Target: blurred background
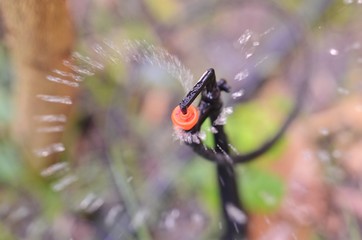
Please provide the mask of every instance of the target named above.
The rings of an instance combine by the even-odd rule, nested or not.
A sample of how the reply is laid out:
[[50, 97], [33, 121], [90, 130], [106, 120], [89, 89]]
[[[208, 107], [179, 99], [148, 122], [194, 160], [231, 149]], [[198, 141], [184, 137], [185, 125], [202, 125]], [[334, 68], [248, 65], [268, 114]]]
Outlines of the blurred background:
[[[229, 137], [233, 156], [256, 149], [285, 125], [285, 121], [294, 109], [302, 105], [299, 115], [293, 120], [283, 136], [269, 151], [249, 163], [236, 166], [241, 200], [247, 209], [248, 239], [362, 239], [362, 194], [361, 190], [362, 162], [362, 100], [361, 95], [362, 37], [361, 32], [362, 0], [311, 1], [175, 0], [88, 0], [68, 1], [24, 0], [20, 2], [2, 0], [0, 9], [0, 239], [54, 240], [101, 239], [178, 240], [219, 239], [223, 229], [214, 164], [201, 158], [183, 143], [174, 131], [170, 118], [172, 110], [208, 68], [214, 67], [217, 79], [224, 78], [231, 87], [231, 92], [223, 94], [226, 117], [225, 129]], [[203, 125], [207, 146], [212, 144], [210, 122]]]

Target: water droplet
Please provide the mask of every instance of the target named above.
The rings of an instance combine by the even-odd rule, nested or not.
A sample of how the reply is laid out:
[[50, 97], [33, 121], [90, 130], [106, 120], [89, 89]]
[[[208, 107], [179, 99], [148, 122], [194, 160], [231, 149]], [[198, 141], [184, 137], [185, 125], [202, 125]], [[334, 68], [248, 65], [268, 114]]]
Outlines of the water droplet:
[[225, 113], [229, 115], [233, 113], [233, 108], [231, 107], [227, 107], [225, 108], [224, 109]]
[[121, 44], [121, 48], [116, 47], [114, 43], [110, 41], [105, 41], [105, 43], [109, 48], [114, 50], [119, 56], [119, 58], [126, 60], [132, 60], [141, 63], [149, 64], [149, 65], [157, 67], [160, 69], [165, 71], [180, 82], [183, 87], [187, 92], [191, 90], [193, 83], [193, 76], [190, 70], [185, 67], [177, 57], [171, 54], [167, 51], [161, 47], [157, 47], [145, 41], [135, 40], [136, 41], [126, 40]]
[[230, 218], [237, 223], [238, 223], [242, 224], [246, 222], [247, 218], [246, 214], [240, 209], [234, 205], [230, 203], [227, 203], [226, 206], [226, 211]]
[[193, 213], [191, 216], [191, 220], [193, 224], [199, 225], [199, 226], [204, 224], [204, 219], [202, 215], [197, 213]]
[[68, 77], [69, 77], [78, 82], [84, 81], [83, 80], [84, 78], [82, 76], [71, 73], [65, 71], [57, 70], [59, 69], [54, 69], [53, 72], [54, 73], [58, 74], [59, 76]]
[[319, 150], [318, 152], [317, 150], [317, 155], [318, 159], [322, 161], [323, 162], [330, 162], [331, 158], [330, 159], [330, 154], [325, 150]]
[[213, 123], [213, 125], [225, 125], [227, 121], [227, 117], [231, 114], [232, 114], [233, 110], [232, 107], [226, 107], [225, 109], [224, 107], [222, 111], [217, 118]]
[[17, 210], [12, 211], [8, 217], [10, 221], [15, 222], [16, 222], [20, 221], [30, 215], [30, 210], [25, 206], [21, 206], [16, 209]]
[[244, 95], [244, 91], [245, 92], [242, 88], [242, 90], [240, 90], [236, 92], [232, 93], [232, 98], [235, 99], [239, 98]]
[[123, 208], [121, 205], [115, 205], [117, 206], [113, 206], [108, 212], [105, 218], [105, 224], [110, 227], [111, 226], [113, 226], [116, 220], [118, 215], [122, 212]]
[[[106, 51], [104, 47], [97, 43], [92, 46], [93, 51], [99, 55], [97, 56], [99, 56], [105, 60], [108, 61], [113, 64], [118, 64], [120, 61], [120, 56], [122, 56], [122, 53], [114, 46], [110, 46], [111, 43], [108, 43], [106, 40], [102, 42], [108, 47], [108, 51]], [[129, 60], [125, 58], [125, 57], [122, 57], [126, 63]]]
[[[192, 133], [181, 130], [183, 129], [178, 128], [174, 128], [174, 131], [173, 136], [175, 140], [179, 140], [180, 142], [191, 143], [195, 143], [199, 144], [202, 142], [199, 140], [203, 139], [201, 137], [207, 138], [206, 137], [205, 133], [197, 133]], [[202, 135], [204, 134], [204, 136]]]
[[98, 197], [93, 193], [88, 193], [79, 205], [80, 210], [81, 210], [88, 213], [92, 213], [98, 210], [104, 203], [103, 199], [102, 199]]
[[133, 179], [133, 177], [131, 176], [129, 177], [128, 177], [126, 181], [128, 182], [126, 183], [130, 183]]
[[236, 148], [236, 147], [229, 143], [228, 145], [231, 150], [236, 154], [239, 155], [240, 153]]
[[74, 52], [72, 55], [72, 57], [76, 59], [76, 60], [80, 60], [86, 63], [91, 66], [91, 67], [99, 70], [103, 70], [104, 69], [104, 65], [95, 60], [90, 58], [91, 57], [81, 55], [79, 52]]
[[276, 204], [276, 200], [275, 196], [274, 196], [270, 193], [263, 191], [258, 194], [263, 198], [263, 199], [267, 205], [271, 206]]
[[67, 187], [78, 180], [78, 178], [74, 175], [66, 175], [66, 176], [57, 181], [56, 183], [52, 184], [52, 189], [57, 192], [60, 191], [64, 190]]
[[235, 80], [239, 81], [243, 80], [249, 76], [249, 73], [247, 69], [246, 69], [242, 71], [237, 74], [234, 78]]
[[143, 225], [146, 219], [149, 215], [150, 214], [148, 210], [146, 209], [140, 208], [135, 214], [130, 224], [133, 229], [137, 229], [138, 228], [142, 225]]
[[171, 230], [175, 228], [177, 219], [180, 217], [180, 211], [178, 209], [174, 209], [167, 214], [165, 218], [164, 225], [166, 229]]
[[263, 57], [259, 60], [256, 62], [254, 66], [256, 67], [262, 63], [269, 58], [269, 56], [265, 56]]
[[247, 29], [238, 39], [238, 44], [240, 44], [242, 46], [246, 44], [251, 38], [253, 33], [251, 30]]
[[53, 103], [57, 103], [69, 105], [72, 104], [71, 98], [68, 96], [58, 96], [52, 95], [38, 94], [37, 97], [44, 101]]
[[348, 89], [342, 87], [338, 87], [337, 90], [338, 93], [342, 95], [349, 95], [349, 93], [350, 93]]
[[198, 135], [198, 136], [201, 140], [205, 140], [206, 138], [206, 133], [204, 131], [200, 131]]
[[80, 203], [79, 206], [79, 208], [83, 210], [88, 208], [89, 207], [91, 203], [95, 201], [97, 197], [96, 196], [93, 192], [89, 193], [88, 193]]
[[42, 127], [37, 128], [37, 132], [42, 133], [51, 133], [60, 132], [64, 131], [64, 126], [60, 125], [58, 126]]
[[75, 82], [74, 82], [67, 80], [57, 77], [50, 75], [49, 75], [46, 77], [49, 81], [53, 82], [66, 85], [72, 87], [79, 87], [79, 83]]
[[333, 56], [334, 56], [338, 55], [339, 51], [337, 49], [331, 48], [329, 51], [329, 53]]
[[65, 151], [65, 148], [63, 144], [61, 143], [53, 143], [55, 144], [51, 144], [43, 148], [39, 148], [34, 150], [35, 155], [39, 157], [47, 157], [52, 154], [55, 153], [57, 153]]
[[[218, 146], [216, 146], [225, 157], [226, 161], [231, 164], [233, 163], [233, 161], [229, 154], [218, 144], [216, 145]], [[220, 179], [221, 181], [223, 180], [221, 179]]]
[[275, 27], [270, 27], [270, 28], [263, 32], [260, 36], [264, 36], [269, 34], [275, 30]]
[[214, 126], [210, 127], [210, 132], [214, 134], [218, 133], [218, 130], [214, 127], [212, 127]]
[[192, 142], [195, 143], [200, 144], [200, 140], [198, 134], [193, 134], [191, 135], [192, 137]]
[[68, 171], [69, 169], [69, 164], [66, 162], [60, 162], [52, 165], [41, 171], [41, 176], [46, 177], [48, 177], [52, 175], [61, 171]]
[[52, 114], [48, 114], [50, 115], [39, 115], [34, 117], [37, 121], [42, 122], [52, 123], [55, 122], [60, 122], [65, 123], [66, 121], [66, 116], [62, 114], [58, 115]]
[[73, 71], [79, 74], [82, 74], [88, 76], [93, 76], [94, 74], [93, 72], [88, 69], [80, 67], [74, 64], [68, 60], [64, 60], [63, 63], [63, 65], [67, 67]]
[[319, 130], [320, 134], [324, 136], [328, 136], [329, 134], [329, 130], [327, 128], [323, 128]]
[[253, 54], [254, 53], [249, 53], [251, 52], [247, 53], [246, 52], [245, 57], [246, 59], [250, 58]]

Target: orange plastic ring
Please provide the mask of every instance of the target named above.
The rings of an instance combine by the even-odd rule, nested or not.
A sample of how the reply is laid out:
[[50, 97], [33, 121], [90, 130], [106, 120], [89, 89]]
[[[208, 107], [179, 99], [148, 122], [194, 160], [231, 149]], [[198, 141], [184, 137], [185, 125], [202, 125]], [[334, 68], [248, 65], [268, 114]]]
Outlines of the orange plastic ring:
[[189, 130], [191, 129], [196, 125], [198, 121], [199, 115], [198, 111], [194, 106], [190, 105], [187, 109], [187, 113], [185, 114], [183, 114], [179, 106], [176, 107], [173, 111], [171, 117], [173, 123], [175, 127], [178, 127], [184, 130]]

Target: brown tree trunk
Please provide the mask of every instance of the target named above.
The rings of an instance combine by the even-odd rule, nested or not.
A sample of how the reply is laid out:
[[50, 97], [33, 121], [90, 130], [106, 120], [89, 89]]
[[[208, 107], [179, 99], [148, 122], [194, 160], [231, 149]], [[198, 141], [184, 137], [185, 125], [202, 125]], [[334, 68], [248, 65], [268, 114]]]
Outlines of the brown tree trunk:
[[[54, 143], [60, 143], [62, 138], [62, 132], [42, 133], [37, 130], [45, 124], [36, 120], [36, 116], [44, 114], [61, 114], [68, 116], [72, 106], [58, 103], [50, 103], [40, 99], [37, 95], [42, 94], [46, 95], [69, 96], [74, 99], [78, 89], [62, 84], [52, 82], [46, 79], [53, 69], [57, 69], [65, 71], [71, 71], [62, 65], [63, 60], [69, 59], [74, 43], [74, 30], [67, 6], [66, 0], [0, 0], [0, 6], [1, 14], [4, 22], [5, 38], [11, 54], [15, 79], [13, 83], [14, 89], [14, 116], [12, 124], [12, 134], [15, 141], [27, 151], [34, 153], [37, 149], [46, 147]], [[48, 156], [30, 158], [29, 163], [38, 170], [56, 160], [58, 154], [51, 154]]]

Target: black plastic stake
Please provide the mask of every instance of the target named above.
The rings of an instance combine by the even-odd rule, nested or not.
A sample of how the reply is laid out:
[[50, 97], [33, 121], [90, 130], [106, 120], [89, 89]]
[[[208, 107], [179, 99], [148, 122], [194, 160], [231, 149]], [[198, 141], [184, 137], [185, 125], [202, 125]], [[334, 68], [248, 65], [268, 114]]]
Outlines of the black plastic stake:
[[[189, 131], [192, 133], [196, 133], [200, 130], [201, 126], [206, 119], [210, 118], [213, 128], [215, 128], [214, 139], [214, 150], [216, 154], [224, 155], [226, 160], [229, 155], [229, 145], [227, 137], [225, 133], [223, 125], [217, 124], [217, 120], [222, 111], [221, 91], [229, 92], [229, 88], [225, 80], [216, 81], [215, 73], [213, 69], [208, 69], [202, 76], [193, 88], [180, 103], [180, 108], [185, 114], [190, 105], [196, 98], [201, 93], [201, 99], [198, 108], [200, 112], [200, 117], [196, 126]], [[238, 240], [245, 239], [247, 235], [247, 221], [240, 221], [240, 218], [235, 218], [235, 214], [237, 213], [245, 215], [245, 212], [240, 201], [233, 163], [230, 158], [230, 162], [221, 164], [216, 163], [218, 183], [219, 189], [221, 208], [224, 220], [222, 225], [223, 227], [223, 233], [220, 240]], [[191, 145], [198, 145], [198, 143], [188, 143]]]

